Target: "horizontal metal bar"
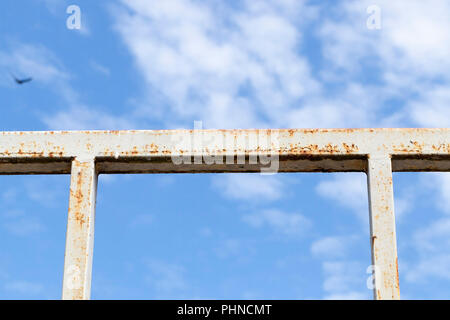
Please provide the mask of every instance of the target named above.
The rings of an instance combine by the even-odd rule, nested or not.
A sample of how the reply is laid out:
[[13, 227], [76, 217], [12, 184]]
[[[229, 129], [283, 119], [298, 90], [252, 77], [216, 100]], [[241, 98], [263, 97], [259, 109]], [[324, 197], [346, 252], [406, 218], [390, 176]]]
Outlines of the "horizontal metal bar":
[[[207, 164], [204, 158], [210, 156], [228, 158], [249, 157], [253, 155], [279, 157], [279, 172], [310, 171], [366, 171], [365, 160], [369, 154], [390, 154], [393, 159], [393, 171], [450, 171], [450, 128], [445, 129], [291, 129], [269, 130], [187, 130], [123, 131], [70, 131], [0, 132], [0, 174], [63, 173], [68, 173], [71, 159], [82, 157], [96, 159], [99, 173], [119, 173], [196, 172], [238, 172], [259, 171], [262, 163], [238, 162], [239, 161]], [[173, 160], [178, 158], [192, 158], [191, 164], [176, 164]], [[200, 157], [201, 161], [195, 161]]]
[[231, 172], [251, 172], [272, 170], [272, 164], [276, 162], [275, 172], [364, 171], [368, 173], [368, 186], [370, 206], [372, 250], [376, 284], [375, 295], [376, 299], [399, 299], [399, 293], [392, 183], [392, 171], [450, 171], [450, 128], [444, 129], [295, 129], [265, 130], [172, 130], [150, 131], [59, 131], [37, 132], [0, 132], [0, 174], [59, 174], [72, 173], [63, 288], [63, 299], [89, 299], [91, 278], [97, 177], [98, 173]]

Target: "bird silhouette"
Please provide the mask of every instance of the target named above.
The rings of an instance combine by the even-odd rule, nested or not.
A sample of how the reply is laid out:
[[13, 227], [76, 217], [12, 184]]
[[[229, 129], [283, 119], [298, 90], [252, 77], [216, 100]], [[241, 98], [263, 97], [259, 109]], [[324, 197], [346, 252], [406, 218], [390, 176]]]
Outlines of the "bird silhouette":
[[12, 74], [11, 75], [17, 84], [21, 85], [25, 83], [29, 82], [33, 79], [31, 77], [22, 79], [19, 79]]

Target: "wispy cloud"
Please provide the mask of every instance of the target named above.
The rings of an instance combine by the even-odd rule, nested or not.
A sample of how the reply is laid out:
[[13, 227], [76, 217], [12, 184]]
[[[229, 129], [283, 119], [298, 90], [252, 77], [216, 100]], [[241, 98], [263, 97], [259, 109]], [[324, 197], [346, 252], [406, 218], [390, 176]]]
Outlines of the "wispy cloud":
[[121, 2], [125, 5], [116, 9], [116, 28], [133, 56], [140, 71], [150, 87], [156, 88], [166, 97], [168, 111], [172, 116], [169, 121], [183, 122], [201, 118], [209, 128], [231, 128], [262, 126], [267, 122], [259, 116], [264, 115], [273, 125], [307, 93], [317, 92], [318, 84], [311, 76], [310, 67], [305, 58], [297, 53], [297, 48], [301, 45], [302, 35], [298, 26], [299, 20], [294, 18], [297, 11], [312, 16], [313, 10], [305, 6], [303, 2], [273, 1], [266, 1], [256, 4], [252, 1], [245, 1], [238, 10], [226, 4], [215, 7], [207, 4], [187, 0], [156, 2], [148, 2], [129, 0]]
[[[336, 5], [314, 35], [322, 44], [323, 65], [316, 75], [311, 70], [318, 63], [304, 53], [304, 35], [310, 23], [319, 17], [317, 12], [331, 10], [327, 7], [299, 2], [262, 1], [257, 4], [247, 0], [237, 7], [223, 4], [217, 7], [189, 0], [173, 0], [162, 3], [151, 3], [135, 0], [125, 0], [115, 10], [116, 28], [135, 60], [138, 69], [152, 90], [156, 89], [165, 96], [167, 110], [172, 116], [165, 121], [185, 123], [194, 119], [201, 119], [210, 127], [256, 127], [260, 126], [325, 127], [352, 127], [379, 126], [387, 123], [402, 125], [412, 120], [405, 109], [394, 118], [384, 112], [389, 99], [399, 97], [399, 89], [403, 90], [402, 98], [406, 101], [421, 95], [424, 77], [429, 88], [438, 77], [449, 79], [442, 66], [448, 63], [447, 55], [450, 34], [444, 12], [449, 11], [446, 1], [436, 1], [437, 6], [432, 8], [420, 2], [382, 1], [377, 4], [382, 8], [383, 29], [379, 32], [368, 30], [365, 24], [367, 17], [366, 9], [371, 3], [367, 1], [350, 1]], [[371, 65], [373, 83], [364, 85], [368, 70], [357, 66]], [[339, 91], [326, 89], [337, 82], [341, 83]], [[433, 37], [426, 36], [431, 32]]]
[[134, 216], [130, 223], [129, 222], [129, 226], [133, 228], [142, 227], [148, 226], [154, 222], [154, 216], [150, 214], [140, 214], [135, 216]]
[[126, 130], [131, 128], [135, 128], [135, 123], [133, 120], [113, 115], [111, 113], [92, 108], [86, 105], [80, 104], [74, 104], [68, 108], [51, 115], [45, 115], [42, 119], [45, 124], [52, 130], [65, 130], [69, 129], [76, 130], [108, 130], [112, 129], [119, 130]]
[[34, 0], [45, 4], [47, 8], [52, 14], [56, 15], [61, 14], [65, 14], [65, 10], [68, 4], [68, 0]]
[[318, 259], [322, 267], [323, 281], [323, 294], [324, 299], [336, 300], [347, 299], [372, 299], [372, 291], [367, 287], [367, 283], [371, 274], [367, 273], [368, 261], [366, 267], [361, 261], [354, 258], [354, 254], [361, 242], [361, 234], [337, 235], [326, 236], [318, 239], [312, 243], [310, 249], [313, 259]]
[[[322, 180], [316, 187], [316, 191], [320, 196], [334, 201], [340, 205], [351, 210], [361, 221], [365, 223], [368, 221], [369, 213], [367, 186], [367, 177], [365, 174], [357, 173], [334, 174], [333, 177]], [[409, 188], [407, 190], [395, 195], [395, 213], [397, 222], [401, 222], [404, 217], [413, 207], [415, 190]]]
[[8, 282], [4, 285], [4, 289], [8, 291], [9, 291], [23, 295], [30, 296], [34, 296], [38, 295], [42, 293], [44, 289], [43, 285], [38, 283], [26, 281], [11, 281], [13, 282]]
[[111, 72], [110, 69], [103, 65], [95, 61], [91, 60], [90, 62], [90, 66], [96, 71], [105, 76], [110, 76]]
[[254, 213], [248, 214], [243, 216], [243, 221], [247, 223], [251, 226], [256, 228], [260, 228], [266, 226], [274, 229], [275, 231], [288, 236], [303, 235], [311, 227], [312, 223], [309, 219], [302, 215], [298, 213], [287, 213], [279, 210], [273, 209], [265, 209]]
[[316, 190], [319, 195], [330, 199], [345, 207], [350, 208], [362, 221], [366, 222], [368, 215], [368, 205], [367, 182], [365, 174], [347, 173], [345, 174], [336, 174], [330, 179], [323, 180], [317, 185]]
[[[374, 110], [387, 110], [384, 121], [380, 116], [374, 125], [386, 123], [397, 126], [411, 125], [426, 126], [449, 126], [445, 116], [446, 112], [438, 103], [448, 101], [448, 84], [450, 79], [447, 71], [450, 67], [446, 52], [450, 52], [450, 23], [448, 17], [450, 6], [446, 0], [435, 0], [432, 7], [421, 1], [391, 1], [383, 0], [375, 3], [381, 10], [382, 30], [370, 30], [365, 27], [367, 16], [365, 9], [373, 3], [369, 1], [348, 1], [340, 4], [336, 9], [336, 16], [325, 21], [319, 31], [328, 73], [342, 75], [335, 80], [347, 82], [366, 78], [369, 72], [376, 90], [371, 90], [372, 94], [376, 93], [378, 102], [370, 107]], [[382, 106], [391, 98], [401, 99], [401, 105], [394, 108], [388, 105]], [[372, 95], [367, 90], [367, 96]], [[430, 91], [436, 93], [431, 96]], [[442, 80], [446, 85], [442, 86]]]
[[365, 273], [365, 268], [361, 266], [358, 262], [352, 261], [334, 261], [330, 262], [324, 262], [322, 266], [325, 279], [324, 278], [323, 289], [325, 293], [324, 299], [371, 299], [372, 291], [366, 288], [365, 289], [366, 282], [365, 280], [369, 275]]
[[418, 101], [411, 101], [406, 108], [409, 109], [412, 120], [420, 126], [423, 127], [439, 127], [441, 128], [450, 127], [450, 108], [448, 107], [450, 104], [450, 88], [448, 84], [444, 86], [437, 86], [432, 89], [426, 91]]
[[49, 180], [44, 179], [34, 180], [30, 180], [25, 182], [25, 188], [26, 196], [31, 200], [37, 202], [42, 205], [46, 207], [50, 207], [54, 206], [57, 202], [58, 198], [61, 194], [59, 187], [58, 189], [58, 185], [55, 180], [53, 186], [49, 186]]
[[185, 269], [179, 265], [158, 260], [151, 260], [147, 262], [149, 274], [145, 276], [145, 280], [155, 291], [157, 295], [157, 298], [170, 298], [179, 297], [183, 295], [188, 286], [185, 276]]
[[[147, 83], [148, 90], [160, 92], [163, 97], [162, 112], [139, 110], [142, 117], [158, 114], [166, 125], [171, 126], [175, 123], [187, 124], [194, 119], [202, 119], [209, 128], [274, 127], [368, 127], [393, 126], [448, 126], [445, 107], [448, 103], [448, 59], [450, 32], [449, 21], [445, 13], [449, 11], [449, 4], [444, 0], [437, 0], [433, 6], [419, 1], [378, 1], [377, 5], [382, 9], [382, 30], [373, 31], [366, 27], [368, 1], [349, 1], [337, 4], [331, 8], [315, 3], [283, 1], [245, 1], [239, 6], [222, 5], [218, 6], [187, 0], [175, 0], [160, 2], [147, 2], [136, 0], [124, 0], [113, 10], [116, 23], [115, 27], [133, 57], [138, 70]], [[353, 211], [363, 220], [367, 219], [367, 197], [365, 183], [362, 178], [339, 178], [332, 181], [321, 183], [317, 188], [319, 194], [330, 198]], [[247, 189], [242, 192], [233, 189], [235, 178], [228, 178], [220, 183], [227, 197], [243, 200], [264, 194], [268, 200], [280, 197], [273, 188]], [[321, 45], [321, 55], [316, 60], [305, 54], [305, 34], [313, 36]], [[408, 210], [408, 201], [398, 197], [397, 211], [400, 215]], [[315, 30], [308, 29], [311, 23], [317, 22], [321, 12], [328, 12]], [[392, 101], [396, 99], [401, 102], [393, 109]]]
[[221, 241], [220, 241], [219, 245], [214, 250], [218, 257], [223, 259], [225, 258], [234, 257], [234, 258], [240, 254], [244, 248], [243, 249], [243, 244], [237, 239], [225, 239]]
[[312, 243], [311, 248], [311, 252], [313, 256], [325, 259], [330, 259], [346, 257], [348, 255], [348, 251], [351, 244], [351, 242], [359, 240], [357, 236], [328, 236], [323, 238], [319, 239]]
[[213, 186], [226, 197], [233, 199], [256, 201], [260, 202], [273, 201], [283, 197], [284, 187], [280, 177], [275, 175], [265, 176], [257, 174], [224, 174], [215, 176], [213, 180]]
[[30, 217], [23, 217], [17, 220], [8, 221], [3, 224], [7, 231], [17, 236], [28, 236], [45, 230], [45, 226], [36, 218]]
[[416, 231], [413, 236], [412, 240], [414, 247], [414, 254], [407, 262], [406, 267], [401, 270], [406, 274], [405, 278], [408, 282], [417, 283], [426, 282], [433, 278], [450, 281], [450, 273], [447, 271], [450, 270], [450, 254], [448, 253], [450, 249], [450, 239], [448, 236], [450, 232], [450, 218], [442, 218]]

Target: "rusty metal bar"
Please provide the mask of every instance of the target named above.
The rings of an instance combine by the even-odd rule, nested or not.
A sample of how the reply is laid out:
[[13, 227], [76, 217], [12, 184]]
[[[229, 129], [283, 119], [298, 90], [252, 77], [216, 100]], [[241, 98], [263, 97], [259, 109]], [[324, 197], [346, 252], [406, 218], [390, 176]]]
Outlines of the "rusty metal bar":
[[391, 160], [390, 155], [369, 155], [367, 172], [369, 201], [370, 225], [372, 256], [372, 262], [375, 281], [374, 294], [374, 298], [378, 300], [385, 300], [400, 299], [398, 266], [394, 206], [393, 186]]
[[315, 129], [207, 130], [79, 131], [10, 132], [0, 132], [0, 174], [72, 174], [63, 287], [63, 299], [89, 299], [91, 278], [97, 173], [186, 173], [229, 172], [263, 172], [269, 169], [267, 160], [277, 160], [276, 172], [344, 172], [355, 171], [367, 173], [370, 204], [370, 221], [373, 263], [375, 272], [375, 287], [374, 294], [376, 299], [399, 299], [399, 292], [392, 183], [392, 171], [450, 171], [450, 128], [432, 129]]
[[[173, 157], [184, 156], [193, 158], [199, 155], [212, 155], [242, 157], [257, 152], [261, 155], [277, 154], [280, 159], [280, 172], [331, 171], [366, 171], [366, 155], [383, 152], [392, 155], [393, 171], [450, 171], [450, 129], [287, 129], [285, 130], [199, 130], [201, 135], [194, 130], [112, 131], [6, 132], [0, 132], [0, 174], [69, 173], [71, 159], [82, 156], [97, 159], [99, 173], [145, 173], [168, 172], [238, 172], [259, 171], [259, 165], [245, 165], [221, 163], [208, 164], [204, 162], [178, 165], [174, 163]], [[197, 135], [203, 139], [204, 144], [189, 144]]]
[[95, 209], [97, 182], [97, 174], [94, 159], [77, 159], [72, 160], [71, 181], [66, 243], [63, 285], [63, 290], [62, 299], [83, 300], [90, 298], [94, 235]]

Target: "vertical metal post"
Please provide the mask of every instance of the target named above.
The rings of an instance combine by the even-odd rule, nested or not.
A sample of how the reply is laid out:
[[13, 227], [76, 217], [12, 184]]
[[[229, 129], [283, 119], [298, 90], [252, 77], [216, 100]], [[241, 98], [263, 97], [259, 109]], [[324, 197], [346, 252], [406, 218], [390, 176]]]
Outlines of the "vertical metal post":
[[77, 159], [72, 161], [69, 208], [66, 241], [63, 287], [62, 298], [72, 300], [90, 299], [94, 231], [95, 209], [97, 182], [97, 174], [94, 159]]
[[368, 162], [368, 188], [369, 200], [372, 261], [375, 281], [374, 294], [374, 298], [378, 300], [400, 299], [396, 237], [393, 190], [392, 171], [391, 159], [389, 155], [375, 156], [369, 155]]

